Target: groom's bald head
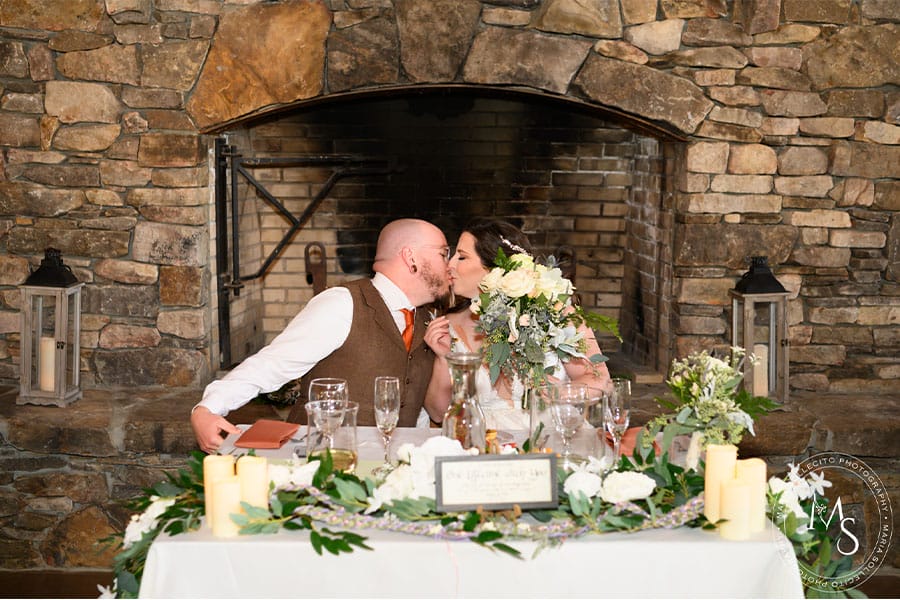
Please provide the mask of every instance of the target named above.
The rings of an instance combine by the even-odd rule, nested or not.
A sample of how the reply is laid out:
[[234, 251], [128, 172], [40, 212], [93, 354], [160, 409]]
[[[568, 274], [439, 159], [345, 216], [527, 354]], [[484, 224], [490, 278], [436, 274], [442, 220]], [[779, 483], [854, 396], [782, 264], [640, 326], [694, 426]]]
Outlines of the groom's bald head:
[[375, 261], [373, 267], [374, 271], [384, 274], [403, 290], [411, 301], [418, 305], [430, 302], [446, 293], [448, 287], [447, 278], [447, 267], [443, 252], [447, 245], [446, 238], [441, 230], [429, 222], [418, 219], [400, 219], [388, 223], [380, 233], [377, 244]]

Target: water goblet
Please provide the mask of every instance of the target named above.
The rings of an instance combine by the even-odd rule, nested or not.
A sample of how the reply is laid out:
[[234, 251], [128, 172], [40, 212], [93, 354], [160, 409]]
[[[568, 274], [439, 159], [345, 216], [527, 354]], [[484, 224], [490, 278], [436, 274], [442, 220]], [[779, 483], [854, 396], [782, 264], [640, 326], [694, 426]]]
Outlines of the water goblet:
[[376, 477], [385, 476], [391, 471], [392, 467], [389, 458], [389, 450], [391, 438], [399, 420], [400, 402], [400, 391], [399, 378], [392, 376], [380, 376], [375, 378], [374, 389], [374, 409], [376, 426], [381, 433], [384, 447], [384, 463], [372, 472]]
[[614, 460], [616, 465], [620, 459], [621, 447], [621, 440], [628, 428], [630, 420], [631, 390], [630, 380], [622, 378], [612, 378], [613, 392], [608, 396], [605, 420], [606, 429], [613, 438], [614, 446]]
[[551, 397], [550, 411], [557, 431], [561, 436], [563, 443], [563, 449], [561, 455], [563, 468], [571, 468], [579, 461], [572, 451], [571, 443], [573, 438], [585, 421], [585, 406], [587, 402], [587, 387], [582, 384], [565, 383], [555, 386], [556, 391]]
[[305, 406], [308, 416], [310, 430], [309, 435], [308, 445], [318, 446], [320, 441], [315, 436], [320, 437], [325, 449], [333, 449], [333, 436], [343, 421], [346, 402], [339, 399], [318, 400], [308, 401]]

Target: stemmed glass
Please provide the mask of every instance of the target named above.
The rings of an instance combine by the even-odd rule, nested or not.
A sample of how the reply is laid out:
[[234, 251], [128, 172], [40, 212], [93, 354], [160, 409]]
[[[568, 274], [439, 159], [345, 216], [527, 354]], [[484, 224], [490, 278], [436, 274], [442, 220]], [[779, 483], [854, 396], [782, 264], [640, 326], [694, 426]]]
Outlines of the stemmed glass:
[[613, 438], [614, 444], [614, 464], [618, 463], [621, 451], [621, 440], [628, 428], [630, 420], [631, 390], [630, 380], [622, 378], [613, 378], [612, 382], [613, 386], [612, 392], [608, 397], [605, 414], [605, 424], [607, 430]]
[[374, 379], [374, 409], [376, 425], [382, 435], [384, 447], [384, 463], [373, 471], [374, 475], [379, 476], [386, 475], [393, 469], [389, 459], [389, 450], [391, 438], [399, 420], [400, 402], [400, 393], [399, 378], [392, 376], [379, 376]]
[[340, 427], [344, 417], [344, 413], [349, 397], [348, 384], [346, 380], [337, 378], [316, 378], [311, 381], [309, 387], [307, 410], [313, 423], [324, 439], [326, 447], [330, 449], [333, 447], [333, 436], [336, 430]]
[[585, 421], [585, 405], [587, 401], [587, 387], [582, 384], [565, 383], [554, 386], [556, 391], [550, 395], [550, 409], [554, 424], [563, 441], [563, 450], [561, 454], [563, 468], [571, 468], [577, 462], [571, 448], [572, 439]]

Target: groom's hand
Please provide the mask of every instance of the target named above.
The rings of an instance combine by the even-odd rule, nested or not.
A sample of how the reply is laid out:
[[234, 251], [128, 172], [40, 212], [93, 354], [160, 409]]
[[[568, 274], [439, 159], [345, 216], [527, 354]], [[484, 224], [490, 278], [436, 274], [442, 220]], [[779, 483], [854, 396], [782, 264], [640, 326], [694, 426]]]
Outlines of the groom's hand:
[[191, 425], [194, 431], [198, 444], [203, 451], [210, 454], [216, 452], [224, 439], [218, 432], [223, 431], [227, 434], [232, 433], [239, 434], [240, 430], [223, 417], [213, 414], [205, 406], [197, 406], [193, 411], [191, 415]]

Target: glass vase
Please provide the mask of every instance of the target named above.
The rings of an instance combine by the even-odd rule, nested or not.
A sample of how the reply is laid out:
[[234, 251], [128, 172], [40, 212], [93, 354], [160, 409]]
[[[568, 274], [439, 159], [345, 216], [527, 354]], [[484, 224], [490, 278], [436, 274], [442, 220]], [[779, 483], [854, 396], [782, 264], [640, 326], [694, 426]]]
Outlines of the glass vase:
[[481, 363], [481, 355], [476, 353], [449, 353], [446, 358], [450, 368], [451, 384], [451, 400], [442, 422], [442, 435], [459, 441], [464, 449], [477, 448], [484, 453], [486, 441], [485, 417], [479, 404], [476, 389], [476, 373]]
[[526, 406], [529, 417], [529, 436], [527, 441], [528, 445], [527, 452], [543, 452], [547, 446], [550, 436], [554, 429], [552, 418], [549, 407], [555, 388], [551, 385], [538, 385], [528, 384], [525, 390]]

